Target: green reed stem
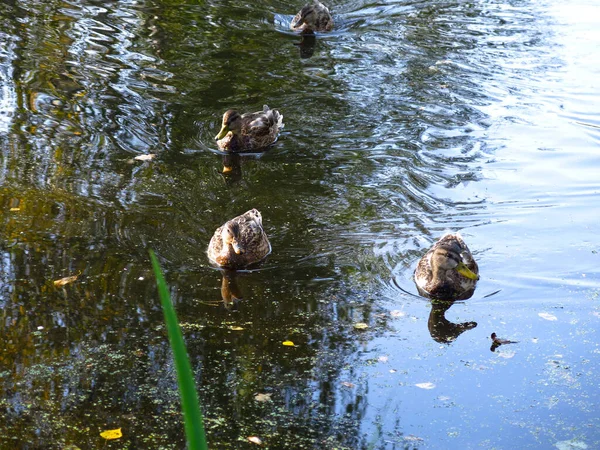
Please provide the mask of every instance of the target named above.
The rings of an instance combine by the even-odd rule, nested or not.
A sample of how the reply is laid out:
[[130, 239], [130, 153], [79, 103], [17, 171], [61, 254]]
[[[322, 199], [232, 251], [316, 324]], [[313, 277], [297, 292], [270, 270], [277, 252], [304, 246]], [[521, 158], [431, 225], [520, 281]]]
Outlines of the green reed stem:
[[185, 425], [185, 431], [189, 450], [208, 450], [202, 416], [193, 375], [186, 348], [173, 305], [170, 298], [168, 287], [164, 279], [157, 257], [153, 251], [149, 250], [150, 257], [157, 282], [157, 286], [167, 328], [170, 345], [173, 352]]

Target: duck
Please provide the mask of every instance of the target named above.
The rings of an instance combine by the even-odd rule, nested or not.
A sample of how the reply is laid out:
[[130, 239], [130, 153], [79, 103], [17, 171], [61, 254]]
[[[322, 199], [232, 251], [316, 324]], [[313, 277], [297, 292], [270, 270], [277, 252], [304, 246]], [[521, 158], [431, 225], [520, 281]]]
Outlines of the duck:
[[476, 283], [479, 278], [478, 266], [474, 259], [472, 254], [459, 233], [451, 234], [443, 235], [428, 251], [420, 260], [415, 271], [414, 277], [419, 293], [426, 297], [441, 300], [463, 300], [471, 297], [474, 291]]
[[256, 209], [252, 209], [228, 221], [217, 229], [210, 241], [207, 251], [208, 258], [219, 267], [231, 269], [240, 269], [263, 260], [271, 251], [271, 246], [262, 225], [262, 214]]
[[290, 28], [295, 31], [299, 31], [303, 34], [312, 34], [315, 32], [328, 32], [332, 30], [335, 25], [328, 8], [319, 1], [315, 0], [312, 4], [308, 4], [301, 9], [294, 17], [290, 25]]
[[502, 345], [509, 344], [514, 344], [519, 342], [517, 341], [513, 341], [505, 339], [499, 338], [497, 336], [495, 332], [494, 331], [491, 335], [492, 344], [490, 348], [491, 351], [494, 352], [496, 348], [497, 348]]
[[283, 128], [283, 115], [278, 110], [270, 109], [267, 105], [263, 105], [263, 110], [258, 112], [241, 114], [235, 110], [231, 109], [227, 110], [223, 116], [221, 129], [215, 138], [218, 146], [221, 150], [229, 152], [236, 152], [253, 151], [261, 149], [273, 144], [276, 140], [280, 129]]

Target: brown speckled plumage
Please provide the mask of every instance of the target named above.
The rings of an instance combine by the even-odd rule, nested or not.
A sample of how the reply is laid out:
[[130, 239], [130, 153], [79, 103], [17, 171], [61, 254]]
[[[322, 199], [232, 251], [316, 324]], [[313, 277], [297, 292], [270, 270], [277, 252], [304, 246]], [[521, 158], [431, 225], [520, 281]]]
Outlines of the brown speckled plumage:
[[301, 9], [292, 20], [290, 28], [295, 31], [301, 31], [302, 33], [325, 32], [331, 31], [334, 27], [334, 23], [329, 11], [328, 8], [317, 0], [314, 0], [313, 4], [308, 4]]
[[274, 143], [280, 130], [283, 126], [283, 117], [277, 110], [271, 109], [265, 104], [262, 111], [251, 113], [247, 113], [240, 115], [236, 110], [229, 110], [225, 112], [222, 123], [222, 127], [216, 138], [218, 147], [222, 150], [233, 152], [254, 151], [262, 149]]
[[437, 251], [439, 257], [450, 262], [450, 266], [461, 261], [473, 274], [478, 274], [478, 266], [471, 253], [459, 233], [445, 235], [437, 242], [430, 249], [420, 260], [415, 271], [415, 282], [420, 294], [430, 298], [441, 300], [460, 300], [470, 298], [474, 291], [477, 280], [471, 279], [461, 274], [455, 269], [445, 269], [441, 267], [437, 267], [432, 258]]
[[[216, 230], [210, 242], [207, 250], [207, 254], [210, 260], [222, 267], [234, 269], [239, 269], [260, 261], [266, 257], [271, 251], [271, 246], [262, 226], [262, 217], [260, 211], [253, 209], [230, 220]], [[229, 234], [236, 244], [227, 242]], [[240, 252], [235, 251], [236, 246]]]

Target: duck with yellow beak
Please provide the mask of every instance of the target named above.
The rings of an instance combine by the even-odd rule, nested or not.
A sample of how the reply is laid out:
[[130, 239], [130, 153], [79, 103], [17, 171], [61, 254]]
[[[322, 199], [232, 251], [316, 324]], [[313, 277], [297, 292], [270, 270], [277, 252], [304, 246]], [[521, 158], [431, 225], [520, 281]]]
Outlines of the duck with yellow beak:
[[223, 116], [222, 126], [216, 137], [218, 147], [222, 150], [230, 152], [234, 152], [255, 151], [263, 149], [276, 141], [280, 129], [283, 128], [283, 116], [276, 110], [264, 105], [263, 110], [258, 112], [241, 114], [233, 109], [226, 111]]
[[477, 280], [479, 280], [478, 267], [470, 251], [460, 235], [460, 233], [446, 235], [433, 245], [429, 251], [422, 257], [417, 266], [414, 277], [419, 293], [426, 297], [441, 300], [463, 300], [471, 297], [474, 291]]

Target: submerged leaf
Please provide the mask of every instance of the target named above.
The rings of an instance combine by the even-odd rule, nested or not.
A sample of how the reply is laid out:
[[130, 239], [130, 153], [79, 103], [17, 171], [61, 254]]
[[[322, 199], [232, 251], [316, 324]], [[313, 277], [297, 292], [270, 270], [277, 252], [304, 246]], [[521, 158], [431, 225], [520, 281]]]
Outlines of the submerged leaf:
[[352, 388], [356, 387], [355, 386], [353, 383], [348, 382], [344, 381], [345, 382], [341, 382], [341, 385], [345, 387]]
[[406, 313], [402, 311], [398, 310], [392, 310], [390, 313], [391, 316], [394, 317], [402, 317], [406, 316]]
[[282, 345], [287, 346], [295, 346], [295, 345], [292, 341], [288, 340], [282, 342]]
[[74, 275], [76, 276], [71, 276], [62, 278], [53, 282], [54, 286], [60, 287], [71, 283], [77, 280], [78, 276], [79, 275]]
[[105, 431], [100, 433], [100, 436], [107, 440], [117, 439], [121, 437], [122, 437], [122, 435], [121, 428], [117, 428], [119, 429], [107, 430]]

